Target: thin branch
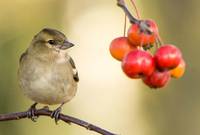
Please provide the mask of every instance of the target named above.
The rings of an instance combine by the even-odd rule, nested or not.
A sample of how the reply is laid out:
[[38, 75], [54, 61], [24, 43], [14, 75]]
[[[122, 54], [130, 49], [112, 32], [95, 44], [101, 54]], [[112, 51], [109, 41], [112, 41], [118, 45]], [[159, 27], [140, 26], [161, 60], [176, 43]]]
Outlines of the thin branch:
[[150, 34], [152, 33], [151, 29], [149, 29], [149, 26], [143, 21], [145, 20], [140, 20], [135, 18], [128, 9], [124, 1], [125, 0], [117, 0], [117, 5], [122, 8], [128, 18], [130, 22], [130, 23], [135, 24], [139, 24], [140, 28], [144, 31]]
[[125, 0], [117, 0], [117, 5], [123, 9], [126, 15], [129, 19], [130, 22], [133, 23], [139, 23], [139, 19], [138, 21], [130, 12], [126, 6], [125, 2], [123, 1]]
[[[73, 123], [77, 125], [81, 126], [87, 129], [98, 133], [104, 135], [117, 135], [117, 134], [112, 133], [106, 130], [94, 125], [87, 122], [74, 117], [68, 116], [69, 115], [60, 114], [59, 116], [59, 120], [61, 120], [67, 123]], [[0, 121], [5, 121], [18, 120], [26, 118], [28, 118], [28, 112], [30, 111], [23, 111], [25, 112], [20, 112], [5, 114], [0, 114]], [[43, 109], [39, 109], [35, 110], [34, 115], [38, 117], [40, 116], [44, 116], [51, 117], [52, 111], [47, 108], [41, 108]]]

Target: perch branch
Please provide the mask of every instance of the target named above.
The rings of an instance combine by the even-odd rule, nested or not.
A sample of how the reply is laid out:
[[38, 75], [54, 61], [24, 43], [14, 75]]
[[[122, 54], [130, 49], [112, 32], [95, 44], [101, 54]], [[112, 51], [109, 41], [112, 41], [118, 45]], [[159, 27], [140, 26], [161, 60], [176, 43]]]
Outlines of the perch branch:
[[[104, 135], [117, 135], [117, 134], [112, 133], [106, 130], [94, 125], [87, 122], [74, 117], [68, 116], [69, 115], [60, 114], [59, 116], [59, 120], [61, 120], [67, 123], [73, 123], [77, 125], [81, 126], [87, 129], [98, 133]], [[6, 121], [17, 120], [21, 119], [28, 118], [28, 111], [23, 111], [25, 112], [20, 112], [5, 114], [0, 114], [0, 121]], [[35, 110], [34, 115], [38, 117], [40, 116], [44, 116], [51, 117], [52, 111], [47, 108], [41, 108], [43, 109], [39, 109]]]

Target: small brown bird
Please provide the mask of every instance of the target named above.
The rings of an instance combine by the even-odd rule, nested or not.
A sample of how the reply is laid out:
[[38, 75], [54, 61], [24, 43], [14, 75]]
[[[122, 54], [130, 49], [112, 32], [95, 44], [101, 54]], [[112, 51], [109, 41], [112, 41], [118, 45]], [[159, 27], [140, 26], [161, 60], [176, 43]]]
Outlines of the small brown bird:
[[77, 89], [77, 83], [79, 80], [78, 73], [75, 66], [73, 59], [67, 54], [67, 49], [68, 49], [75, 45], [69, 42], [64, 34], [57, 30], [48, 28], [45, 28], [36, 35], [34, 37], [25, 53], [22, 54], [20, 59], [19, 66], [18, 74], [19, 78], [19, 83], [25, 95], [32, 99], [35, 103], [30, 107], [28, 116], [34, 121], [34, 113], [37, 103], [40, 103], [48, 105], [61, 104], [51, 115], [57, 123], [61, 109], [61, 108], [65, 103], [69, 101], [75, 96]]

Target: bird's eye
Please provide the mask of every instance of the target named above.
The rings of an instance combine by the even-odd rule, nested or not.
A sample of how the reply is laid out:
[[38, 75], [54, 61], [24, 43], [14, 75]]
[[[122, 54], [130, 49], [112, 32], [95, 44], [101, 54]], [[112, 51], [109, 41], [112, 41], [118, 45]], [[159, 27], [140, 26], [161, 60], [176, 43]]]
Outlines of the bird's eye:
[[55, 45], [56, 43], [56, 41], [54, 40], [49, 40], [48, 43], [52, 45]]

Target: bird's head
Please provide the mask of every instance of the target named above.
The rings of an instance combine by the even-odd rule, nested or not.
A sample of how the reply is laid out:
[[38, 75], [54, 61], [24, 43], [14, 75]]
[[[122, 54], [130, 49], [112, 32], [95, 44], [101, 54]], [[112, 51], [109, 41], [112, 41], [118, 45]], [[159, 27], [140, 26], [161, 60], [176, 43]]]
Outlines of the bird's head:
[[34, 36], [34, 38], [32, 42], [32, 46], [36, 47], [36, 48], [52, 50], [59, 51], [68, 49], [74, 46], [74, 44], [69, 42], [64, 34], [57, 30], [49, 28], [45, 28], [41, 30], [38, 34]]

